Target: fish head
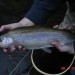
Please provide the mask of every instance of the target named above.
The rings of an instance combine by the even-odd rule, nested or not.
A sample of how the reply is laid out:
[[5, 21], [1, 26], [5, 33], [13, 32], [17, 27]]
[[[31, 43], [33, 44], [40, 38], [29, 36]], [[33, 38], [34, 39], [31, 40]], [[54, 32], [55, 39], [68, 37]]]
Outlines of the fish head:
[[10, 46], [13, 42], [13, 39], [10, 37], [3, 37], [1, 38], [0, 39], [0, 46], [1, 48], [5, 48], [9, 47], [9, 44]]

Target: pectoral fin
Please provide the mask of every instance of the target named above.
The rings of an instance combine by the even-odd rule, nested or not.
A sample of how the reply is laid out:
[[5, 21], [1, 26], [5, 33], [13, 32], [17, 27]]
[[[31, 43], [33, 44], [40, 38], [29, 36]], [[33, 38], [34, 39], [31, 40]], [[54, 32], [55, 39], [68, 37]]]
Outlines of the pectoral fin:
[[48, 48], [43, 48], [44, 51], [48, 53], [52, 53], [52, 50]]

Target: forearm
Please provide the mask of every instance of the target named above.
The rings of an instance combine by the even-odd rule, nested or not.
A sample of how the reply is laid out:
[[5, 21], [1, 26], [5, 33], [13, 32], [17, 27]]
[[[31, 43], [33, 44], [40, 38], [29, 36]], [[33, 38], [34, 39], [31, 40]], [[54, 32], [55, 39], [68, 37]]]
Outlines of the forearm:
[[25, 17], [29, 19], [36, 24], [45, 24], [49, 17], [51, 17], [58, 9], [58, 7], [59, 9], [62, 3], [63, 5], [63, 0], [35, 0], [34, 4], [33, 5], [30, 10], [29, 10], [25, 16]]
[[35, 0], [33, 5], [30, 10], [29, 10], [25, 16], [25, 18], [24, 18], [19, 22], [24, 26], [33, 26], [35, 24], [45, 24], [47, 20], [49, 17], [50, 16], [56, 11], [57, 11], [57, 10], [61, 4], [62, 3], [63, 5], [62, 1], [64, 0], [57, 0], [59, 1], [53, 0], [41, 0], [43, 1], [39, 0]]
[[9, 24], [4, 26], [4, 27], [1, 28], [1, 31], [5, 29], [2, 28], [11, 29], [9, 30], [14, 29], [20, 27], [24, 27], [33, 26], [34, 24], [32, 21], [27, 18], [23, 18], [22, 20], [16, 23]]

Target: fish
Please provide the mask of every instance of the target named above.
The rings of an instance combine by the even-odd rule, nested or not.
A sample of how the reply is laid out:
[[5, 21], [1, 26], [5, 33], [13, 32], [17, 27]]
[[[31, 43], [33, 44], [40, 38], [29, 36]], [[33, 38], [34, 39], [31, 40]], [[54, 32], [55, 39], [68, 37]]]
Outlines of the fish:
[[[66, 31], [61, 30], [57, 29], [50, 28], [46, 27], [35, 26], [31, 26], [29, 27], [22, 27], [14, 29], [10, 31], [5, 34], [0, 36], [0, 47], [5, 48], [17, 45], [18, 44], [20, 44], [24, 46], [28, 49], [30, 50], [34, 49], [38, 50], [36, 49], [44, 49], [46, 52], [47, 48], [52, 47], [54, 46], [50, 43], [57, 40], [57, 42], [58, 40], [61, 45], [65, 45], [74, 41], [75, 39], [75, 35], [72, 34]], [[49, 50], [48, 51], [49, 53]]]

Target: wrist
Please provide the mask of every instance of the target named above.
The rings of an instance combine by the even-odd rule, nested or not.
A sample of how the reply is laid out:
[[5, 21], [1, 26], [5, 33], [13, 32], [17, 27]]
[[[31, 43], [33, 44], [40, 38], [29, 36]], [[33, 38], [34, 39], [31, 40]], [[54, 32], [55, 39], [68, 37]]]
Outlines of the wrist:
[[33, 26], [34, 24], [32, 21], [26, 18], [23, 18], [19, 23], [20, 27], [29, 26]]

